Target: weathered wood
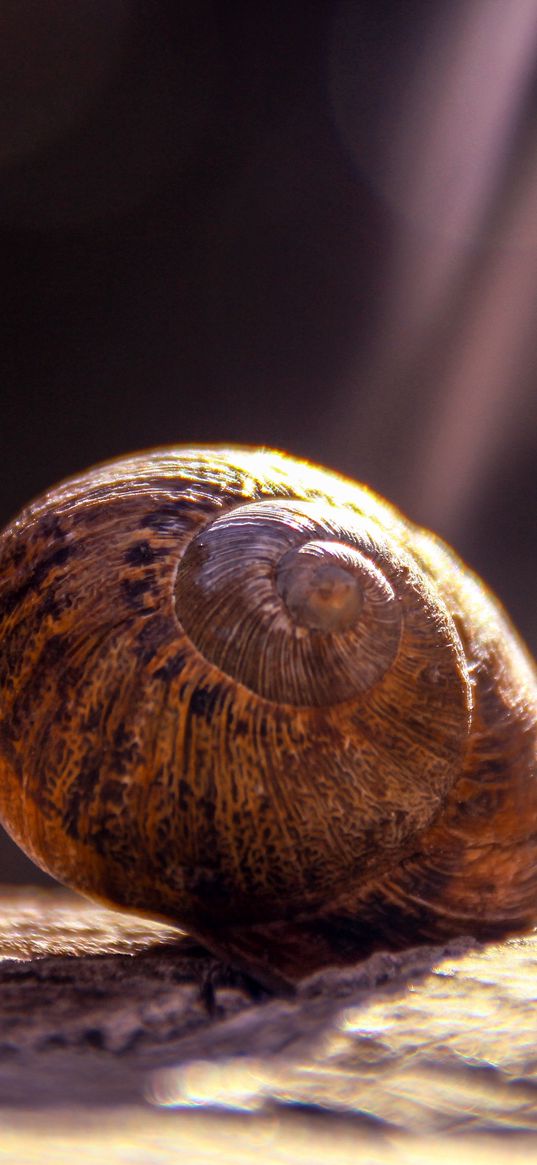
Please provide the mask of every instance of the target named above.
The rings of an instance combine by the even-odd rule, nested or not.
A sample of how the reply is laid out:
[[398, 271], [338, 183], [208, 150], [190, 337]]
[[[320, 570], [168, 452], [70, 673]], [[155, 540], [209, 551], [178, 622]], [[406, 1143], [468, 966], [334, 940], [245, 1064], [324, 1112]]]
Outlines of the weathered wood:
[[[102, 1157], [122, 1140], [179, 1148], [189, 1142], [193, 1163], [225, 1142], [235, 1161], [246, 1160], [257, 1135], [262, 1149], [251, 1160], [301, 1161], [298, 1143], [309, 1145], [309, 1160], [351, 1161], [351, 1143], [374, 1148], [374, 1161], [423, 1160], [421, 1136], [535, 1132], [537, 1125], [535, 1050], [537, 1043], [537, 937], [484, 947], [465, 939], [446, 947], [425, 947], [398, 954], [379, 954], [347, 971], [328, 970], [301, 983], [294, 998], [254, 997], [247, 982], [216, 965], [213, 958], [169, 928], [108, 912], [62, 892], [6, 889], [0, 896], [0, 1097], [3, 1126], [16, 1143], [24, 1125], [37, 1148], [43, 1129], [62, 1129], [74, 1147], [83, 1129], [85, 1149]], [[505, 1161], [503, 1141], [485, 1141], [489, 1162]], [[109, 1113], [95, 1124], [95, 1110]], [[62, 1160], [58, 1146], [50, 1160]]]

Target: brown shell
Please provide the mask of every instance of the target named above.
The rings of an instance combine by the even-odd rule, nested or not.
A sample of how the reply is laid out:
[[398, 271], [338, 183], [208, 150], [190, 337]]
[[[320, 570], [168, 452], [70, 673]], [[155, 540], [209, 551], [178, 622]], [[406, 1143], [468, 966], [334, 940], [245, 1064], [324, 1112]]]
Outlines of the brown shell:
[[111, 904], [175, 921], [214, 950], [270, 982], [295, 979], [324, 964], [351, 961], [377, 947], [402, 946], [462, 933], [493, 937], [529, 928], [537, 917], [536, 681], [533, 666], [496, 600], [442, 543], [413, 526], [364, 487], [274, 452], [218, 448], [160, 450], [106, 464], [59, 486], [25, 509], [0, 537], [0, 812], [7, 829], [34, 860], [66, 884]]

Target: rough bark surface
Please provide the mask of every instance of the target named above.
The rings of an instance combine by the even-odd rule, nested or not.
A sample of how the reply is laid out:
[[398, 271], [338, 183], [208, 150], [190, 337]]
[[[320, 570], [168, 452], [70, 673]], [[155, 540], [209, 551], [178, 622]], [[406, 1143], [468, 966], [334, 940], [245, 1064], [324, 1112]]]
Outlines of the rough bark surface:
[[[300, 1160], [300, 1144], [309, 1146], [309, 1160], [350, 1161], [358, 1143], [374, 1147], [374, 1161], [401, 1160], [400, 1137], [404, 1137], [406, 1160], [422, 1160], [423, 1135], [465, 1139], [472, 1134], [472, 1160], [478, 1162], [482, 1136], [487, 1161], [503, 1161], [505, 1146], [498, 1132], [537, 1132], [537, 1010], [535, 1006], [537, 937], [481, 947], [468, 938], [443, 947], [424, 947], [399, 954], [379, 954], [345, 972], [329, 969], [302, 982], [293, 998], [270, 997], [169, 928], [93, 907], [66, 893], [6, 888], [0, 896], [0, 1102], [12, 1159], [17, 1158], [16, 1138], [24, 1138], [29, 1162], [34, 1135], [36, 1159], [44, 1160], [43, 1135], [50, 1140], [51, 1159], [62, 1160], [55, 1133], [113, 1160], [129, 1160], [126, 1145], [149, 1146], [147, 1160], [186, 1146], [194, 1163], [229, 1151], [234, 1160]], [[256, 1135], [271, 1151], [256, 1150]]]

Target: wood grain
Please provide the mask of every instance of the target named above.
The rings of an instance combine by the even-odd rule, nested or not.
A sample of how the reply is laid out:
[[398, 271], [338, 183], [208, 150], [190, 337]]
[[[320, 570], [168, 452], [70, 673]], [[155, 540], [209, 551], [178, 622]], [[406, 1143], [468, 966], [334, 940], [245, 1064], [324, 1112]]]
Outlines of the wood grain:
[[[377, 954], [357, 966], [321, 972], [300, 984], [294, 998], [253, 997], [247, 982], [172, 930], [88, 905], [63, 892], [6, 890], [0, 894], [0, 1114], [2, 1125], [0, 1160], [62, 1162], [83, 1146], [87, 1161], [165, 1161], [173, 1153], [188, 1153], [189, 1161], [342, 1162], [364, 1159], [376, 1163], [467, 1160], [476, 1165], [528, 1159], [528, 1137], [537, 1130], [536, 1077], [537, 1016], [535, 1006], [537, 936], [486, 946], [463, 939], [453, 945]], [[521, 1139], [505, 1141], [505, 1132], [517, 1133]]]

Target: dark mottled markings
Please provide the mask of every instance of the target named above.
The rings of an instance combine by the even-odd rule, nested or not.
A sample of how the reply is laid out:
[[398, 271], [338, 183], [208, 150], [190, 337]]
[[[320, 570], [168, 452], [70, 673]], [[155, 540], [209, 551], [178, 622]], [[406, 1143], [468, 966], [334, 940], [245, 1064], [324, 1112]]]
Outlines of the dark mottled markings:
[[55, 596], [52, 590], [47, 590], [36, 614], [40, 621], [49, 616], [53, 619], [57, 619], [68, 604], [64, 602], [59, 602], [57, 596]]
[[113, 740], [114, 748], [121, 749], [125, 747], [129, 742], [130, 737], [123, 723], [120, 723], [116, 729], [113, 736]]
[[120, 844], [118, 838], [113, 818], [111, 823], [102, 820], [97, 827], [90, 829], [90, 839], [92, 848], [102, 857], [111, 858], [120, 865], [128, 868], [132, 862], [132, 857], [127, 843]]
[[215, 802], [206, 797], [202, 797], [198, 799], [197, 807], [200, 813], [204, 815], [205, 819], [210, 822], [214, 820], [216, 809]]
[[123, 783], [120, 781], [110, 778], [103, 783], [100, 791], [103, 801], [117, 807], [122, 805], [124, 798], [125, 789]]
[[226, 721], [227, 729], [233, 733], [236, 737], [247, 735], [250, 730], [249, 724], [247, 720], [241, 717], [237, 717], [233, 707], [229, 706], [227, 710]]
[[64, 659], [69, 646], [69, 642], [67, 638], [60, 634], [54, 634], [48, 638], [44, 645], [41, 653], [39, 662], [41, 667], [47, 669], [53, 667]]
[[190, 784], [184, 778], [180, 778], [177, 785], [178, 799], [179, 808], [184, 812], [188, 811], [189, 804], [192, 800], [194, 794]]
[[126, 552], [124, 557], [127, 564], [134, 566], [148, 565], [152, 563], [163, 556], [166, 552], [163, 548], [157, 549], [152, 547], [146, 539], [131, 546]]
[[11, 562], [14, 567], [18, 567], [22, 562], [26, 555], [26, 545], [19, 543], [12, 548], [10, 548], [10, 556]]
[[38, 527], [39, 537], [49, 540], [61, 541], [65, 536], [65, 532], [57, 514], [51, 513], [47, 513], [40, 518]]
[[59, 548], [42, 560], [38, 562], [25, 581], [17, 587], [5, 594], [0, 601], [0, 617], [9, 615], [30, 595], [38, 591], [49, 574], [54, 568], [62, 566], [72, 557], [75, 551], [73, 546], [65, 546]]
[[17, 751], [13, 746], [12, 735], [12, 726], [10, 722], [5, 720], [0, 720], [0, 744], [3, 755], [9, 760], [11, 766], [19, 781], [22, 783], [24, 774], [24, 769]]
[[178, 652], [159, 668], [154, 672], [154, 677], [161, 680], [166, 683], [170, 683], [180, 675], [184, 668], [186, 660], [183, 653]]
[[133, 766], [140, 758], [140, 748], [138, 743], [131, 733], [126, 729], [124, 724], [120, 723], [114, 731], [112, 742], [111, 759], [114, 769], [117, 774], [124, 774], [129, 772]]
[[114, 769], [118, 775], [127, 774], [132, 771], [133, 767], [139, 759], [140, 753], [139, 747], [134, 741], [128, 745], [121, 749], [116, 749], [112, 751], [111, 760]]
[[59, 548], [37, 565], [33, 573], [33, 577], [39, 574], [41, 578], [45, 577], [54, 567], [64, 565], [72, 555], [74, 550], [74, 546], [64, 546]]
[[21, 725], [22, 730], [29, 721], [33, 723], [44, 691], [54, 685], [55, 692], [54, 701], [54, 719], [58, 724], [64, 716], [66, 702], [80, 678], [80, 668], [68, 664], [68, 659], [70, 644], [68, 636], [57, 634], [48, 637], [42, 644], [31, 671], [25, 683], [20, 687], [13, 704], [11, 712], [13, 726]]
[[85, 732], [92, 732], [99, 728], [102, 718], [102, 708], [93, 706], [89, 710], [86, 716], [81, 721], [81, 729]]
[[156, 585], [156, 578], [154, 572], [148, 571], [142, 578], [132, 579], [127, 578], [121, 581], [121, 589], [124, 597], [129, 606], [134, 609], [138, 609], [143, 604], [143, 600], [146, 595], [154, 593]]
[[192, 693], [190, 704], [190, 709], [191, 713], [197, 716], [202, 716], [210, 721], [221, 694], [219, 685], [215, 684], [212, 688], [206, 688], [201, 686]]
[[80, 819], [81, 814], [87, 809], [94, 797], [96, 788], [99, 782], [100, 772], [99, 765], [93, 761], [82, 766], [77, 778], [66, 795], [66, 802], [62, 817], [65, 833], [74, 840], [78, 840]]

